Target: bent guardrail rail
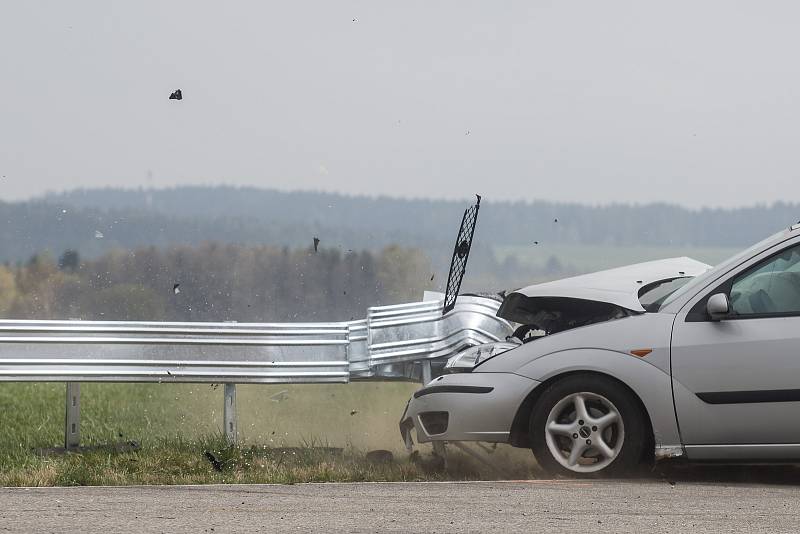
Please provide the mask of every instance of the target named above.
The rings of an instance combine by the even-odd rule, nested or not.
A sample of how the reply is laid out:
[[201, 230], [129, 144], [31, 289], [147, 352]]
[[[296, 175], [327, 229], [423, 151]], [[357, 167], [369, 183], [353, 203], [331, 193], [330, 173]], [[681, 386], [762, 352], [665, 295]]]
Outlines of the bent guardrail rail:
[[509, 323], [494, 316], [500, 303], [487, 298], [466, 296], [459, 298], [455, 309], [445, 315], [440, 314], [444, 303], [439, 299], [407, 304], [369, 308], [366, 319], [348, 322], [314, 323], [199, 323], [88, 321], [30, 321], [0, 320], [0, 381], [210, 382], [215, 383], [293, 383], [347, 382], [351, 379], [382, 378], [420, 378], [413, 366], [428, 360], [444, 360], [469, 346], [503, 339], [512, 332]]
[[427, 292], [422, 302], [368, 308], [365, 319], [346, 322], [308, 323], [222, 323], [0, 320], [0, 381], [56, 381], [68, 383], [66, 446], [76, 445], [79, 435], [79, 382], [193, 382], [226, 384], [224, 417], [225, 431], [231, 441], [235, 441], [235, 383], [339, 383], [367, 379], [377, 380], [398, 379], [430, 381], [434, 367], [469, 346], [505, 339], [513, 331], [510, 323], [495, 316], [500, 303], [494, 299], [476, 296], [459, 296], [454, 309], [443, 315], [444, 295]]

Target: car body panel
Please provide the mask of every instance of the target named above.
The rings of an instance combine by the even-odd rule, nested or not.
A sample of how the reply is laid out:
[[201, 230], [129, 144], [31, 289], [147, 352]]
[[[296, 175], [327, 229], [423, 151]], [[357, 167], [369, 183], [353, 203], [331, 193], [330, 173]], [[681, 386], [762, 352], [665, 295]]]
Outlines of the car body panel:
[[[701, 320], [687, 320], [690, 310], [739, 274], [785, 248], [797, 245], [800, 239], [789, 234], [781, 234], [782, 238], [723, 272], [689, 300], [675, 319], [672, 345], [673, 381], [676, 409], [688, 455], [698, 460], [726, 455], [732, 458], [764, 459], [785, 458], [800, 441], [800, 427], [793, 422], [800, 408], [800, 317], [729, 318], [721, 321]], [[754, 445], [771, 445], [762, 448]], [[777, 447], [786, 443], [789, 447]]]
[[600, 302], [612, 304], [634, 311], [641, 312], [645, 311], [638, 299], [639, 290], [651, 283], [681, 277], [694, 277], [710, 269], [709, 265], [687, 257], [678, 257], [640, 263], [529, 286], [513, 291], [528, 297], [558, 297]]
[[[526, 364], [547, 355], [568, 351], [586, 349], [609, 350], [623, 354], [627, 358], [636, 359], [669, 374], [669, 351], [670, 331], [674, 317], [667, 314], [639, 314], [601, 323], [581, 327], [540, 338], [492, 358], [479, 365], [476, 369], [482, 372], [516, 372]], [[633, 355], [629, 351], [638, 349], [649, 349], [653, 351], [642, 359]], [[589, 358], [586, 365], [594, 366]]]
[[572, 372], [593, 372], [613, 377], [627, 386], [641, 399], [652, 425], [656, 447], [680, 447], [681, 441], [672, 400], [670, 378], [668, 374], [636, 357], [619, 352], [602, 349], [577, 349], [552, 354], [536, 359], [519, 370], [524, 376], [535, 377], [543, 381], [556, 376]]
[[[509, 440], [512, 423], [520, 403], [540, 382], [512, 373], [475, 373], [461, 373], [440, 376], [428, 383], [425, 387], [440, 386], [467, 386], [492, 388], [490, 392], [482, 393], [452, 392], [432, 393], [417, 397], [411, 397], [401, 421], [401, 429], [404, 433], [404, 439], [409, 443], [406, 433], [412, 426], [416, 430], [417, 440], [422, 443], [433, 440], [505, 442]], [[420, 420], [420, 414], [427, 412], [449, 412], [448, 430], [439, 434], [429, 434]]]

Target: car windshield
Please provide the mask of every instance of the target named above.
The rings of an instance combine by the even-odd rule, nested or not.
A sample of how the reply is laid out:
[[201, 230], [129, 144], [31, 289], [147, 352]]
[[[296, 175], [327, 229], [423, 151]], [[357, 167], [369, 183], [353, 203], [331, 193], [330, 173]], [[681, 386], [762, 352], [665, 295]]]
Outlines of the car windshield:
[[688, 283], [693, 278], [689, 277], [680, 277], [672, 279], [659, 281], [649, 284], [641, 289], [638, 296], [641, 304], [644, 309], [649, 312], [657, 311], [660, 307], [662, 302], [668, 298], [673, 293]]
[[782, 231], [767, 238], [755, 244], [741, 252], [720, 263], [715, 267], [696, 277], [673, 292], [665, 298], [656, 311], [662, 310], [682, 296], [696, 289], [701, 288], [711, 279], [719, 273], [728, 269], [740, 263], [772, 243], [776, 244], [780, 242], [779, 236], [784, 235], [787, 239], [789, 235], [786, 231]]

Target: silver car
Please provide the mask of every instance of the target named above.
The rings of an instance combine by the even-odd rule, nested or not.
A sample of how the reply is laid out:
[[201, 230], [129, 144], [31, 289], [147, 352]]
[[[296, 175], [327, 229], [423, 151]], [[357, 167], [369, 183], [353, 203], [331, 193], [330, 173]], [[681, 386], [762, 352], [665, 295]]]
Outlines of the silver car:
[[497, 314], [519, 327], [507, 342], [474, 347], [452, 358], [447, 365], [450, 374], [441, 375], [413, 394], [400, 421], [401, 433], [409, 446], [413, 429], [419, 442], [468, 440], [506, 443], [531, 448], [541, 466], [557, 475], [624, 474], [655, 458], [684, 456], [690, 460], [773, 461], [800, 460], [800, 427], [794, 419], [800, 411], [800, 225], [791, 226], [713, 268], [686, 258], [650, 262], [525, 288], [507, 295]]

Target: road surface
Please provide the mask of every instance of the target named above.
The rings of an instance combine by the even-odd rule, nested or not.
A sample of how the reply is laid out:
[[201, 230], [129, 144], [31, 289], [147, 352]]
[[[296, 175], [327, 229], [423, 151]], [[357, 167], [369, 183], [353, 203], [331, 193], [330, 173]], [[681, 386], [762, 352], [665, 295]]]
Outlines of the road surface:
[[689, 531], [694, 532], [728, 532], [789, 533], [800, 532], [800, 490], [784, 480], [777, 483], [650, 479], [630, 481], [558, 481], [548, 480], [497, 482], [421, 483], [305, 484], [289, 486], [224, 486], [31, 488], [0, 489], [0, 532], [111, 532], [118, 531], [155, 532], [436, 532], [617, 532], [644, 533]]

